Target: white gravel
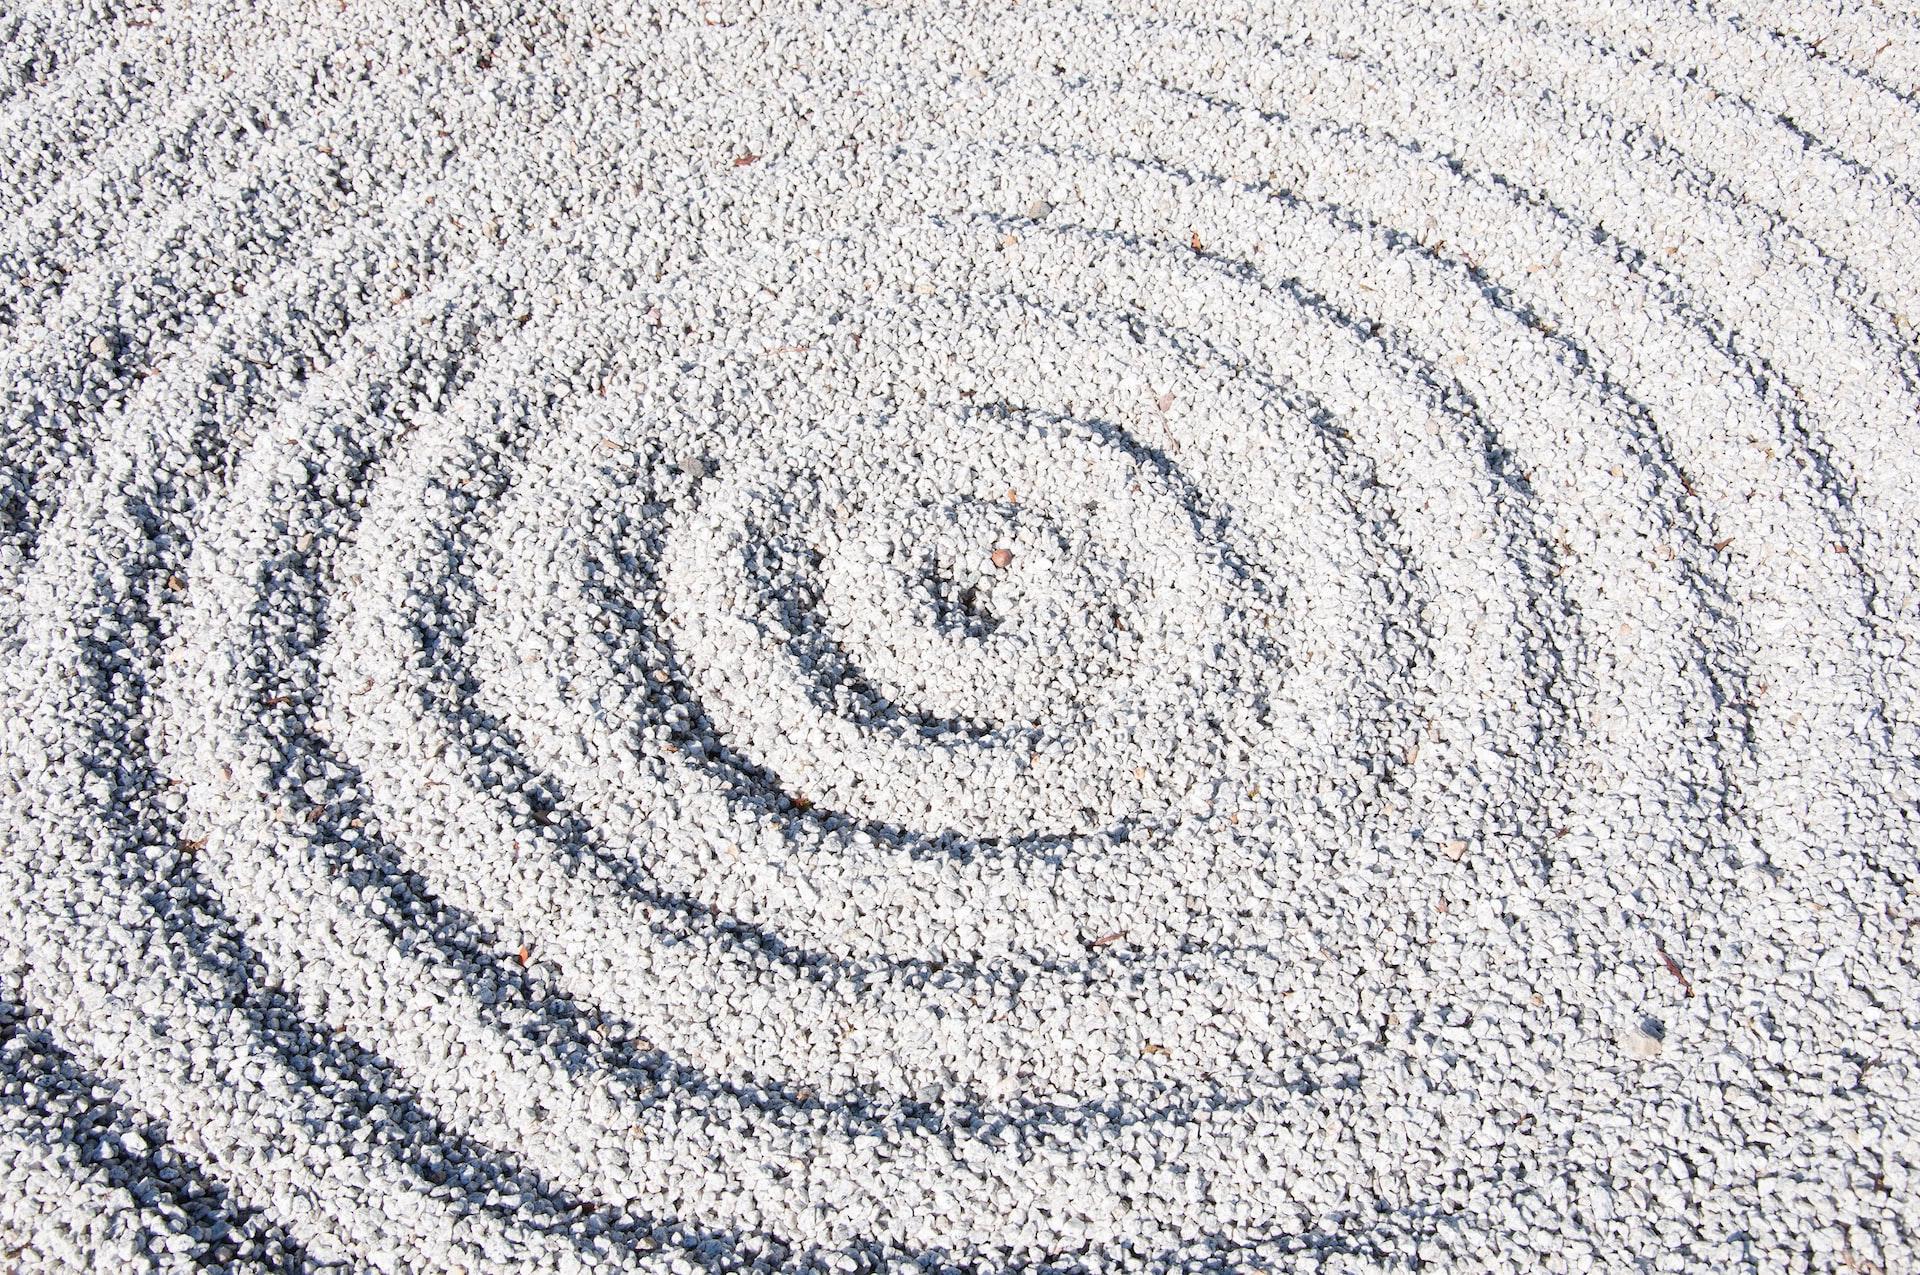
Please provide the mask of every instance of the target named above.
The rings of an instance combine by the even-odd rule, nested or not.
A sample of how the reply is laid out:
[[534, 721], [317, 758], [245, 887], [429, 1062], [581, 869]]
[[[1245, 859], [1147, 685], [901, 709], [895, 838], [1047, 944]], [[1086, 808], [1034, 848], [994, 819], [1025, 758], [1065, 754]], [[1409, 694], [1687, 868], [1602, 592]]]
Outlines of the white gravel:
[[21, 1270], [1614, 1271], [1913, 1272], [1920, 1256], [1920, 16], [1826, 3], [1186, 6], [739, 4], [641, 12], [325, 3], [27, 3], [0, 18], [0, 1266]]

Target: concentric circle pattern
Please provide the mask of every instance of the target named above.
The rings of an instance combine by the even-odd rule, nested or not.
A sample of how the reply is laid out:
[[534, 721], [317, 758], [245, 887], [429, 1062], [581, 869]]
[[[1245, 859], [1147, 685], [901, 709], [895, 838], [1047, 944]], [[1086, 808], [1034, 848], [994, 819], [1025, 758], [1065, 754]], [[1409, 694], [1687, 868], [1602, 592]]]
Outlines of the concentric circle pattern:
[[382, 4], [74, 6], [33, 0], [0, 18], [0, 840], [0, 1251], [9, 1269], [1092, 1271], [1912, 1271], [1920, 1261], [1920, 646], [1920, 20], [1899, 9], [1769, 0], [1621, 5], [754, 4], [592, 11]]

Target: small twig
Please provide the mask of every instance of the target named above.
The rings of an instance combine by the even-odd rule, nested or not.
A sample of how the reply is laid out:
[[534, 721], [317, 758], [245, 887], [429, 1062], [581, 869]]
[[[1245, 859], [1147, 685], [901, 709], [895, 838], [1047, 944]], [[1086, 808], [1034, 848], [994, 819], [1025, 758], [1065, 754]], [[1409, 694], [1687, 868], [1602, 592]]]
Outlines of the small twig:
[[1692, 998], [1695, 994], [1692, 984], [1672, 955], [1668, 953], [1663, 944], [1656, 942], [1656, 949], [1669, 973], [1679, 981], [1684, 989], [1687, 997]]

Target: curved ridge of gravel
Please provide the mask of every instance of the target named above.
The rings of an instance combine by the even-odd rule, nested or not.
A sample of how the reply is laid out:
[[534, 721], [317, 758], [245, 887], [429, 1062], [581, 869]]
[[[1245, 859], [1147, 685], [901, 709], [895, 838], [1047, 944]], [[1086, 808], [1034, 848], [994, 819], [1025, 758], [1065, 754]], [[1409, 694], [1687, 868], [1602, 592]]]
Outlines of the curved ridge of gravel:
[[1771, 0], [1727, 4], [791, 5], [446, 12], [337, 0], [288, 6], [21, 4], [0, 23], [0, 1252], [10, 1269], [534, 1270], [1913, 1270], [1920, 1261], [1916, 936], [1920, 585], [1920, 24], [1900, 10]]

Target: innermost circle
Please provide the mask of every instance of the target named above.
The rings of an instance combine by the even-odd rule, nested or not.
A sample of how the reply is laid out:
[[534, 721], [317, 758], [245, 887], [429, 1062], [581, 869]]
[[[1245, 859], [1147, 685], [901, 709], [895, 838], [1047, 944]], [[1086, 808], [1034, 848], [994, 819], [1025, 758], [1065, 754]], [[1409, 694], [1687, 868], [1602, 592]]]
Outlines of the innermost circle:
[[981, 578], [981, 573], [963, 568], [953, 569], [937, 562], [928, 562], [919, 571], [915, 581], [926, 595], [928, 615], [921, 621], [940, 635], [955, 635], [976, 641], [985, 641], [1000, 629], [1000, 620], [991, 608], [990, 583]]
[[899, 826], [990, 835], [1091, 829], [1176, 804], [1207, 759], [1188, 755], [1179, 727], [1209, 684], [1270, 675], [1237, 637], [1250, 595], [1197, 533], [1203, 524], [1177, 477], [1119, 440], [1071, 421], [959, 408], [837, 420], [829, 447], [772, 444], [700, 485], [697, 505], [669, 537], [663, 575], [665, 610], [707, 714], [733, 747], [816, 804]]
[[1023, 504], [995, 467], [970, 464], [945, 471], [946, 485], [937, 492], [873, 493], [808, 532], [809, 545], [819, 549], [819, 586], [810, 590], [818, 620], [841, 658], [887, 699], [933, 718], [1021, 732], [1086, 716], [1133, 662], [1127, 639], [1147, 626], [1159, 601], [1151, 582], [1137, 578], [1119, 526], [1139, 519], [1089, 500], [1062, 504], [1033, 495]]
[[1015, 586], [1004, 574], [1012, 562], [1011, 546], [1021, 540], [1016, 508], [1009, 502], [982, 500], [969, 495], [955, 495], [915, 527], [901, 529], [909, 533], [893, 544], [890, 565], [898, 571], [918, 605], [909, 619], [942, 635], [985, 642], [1001, 629], [1003, 614], [1015, 603]]

